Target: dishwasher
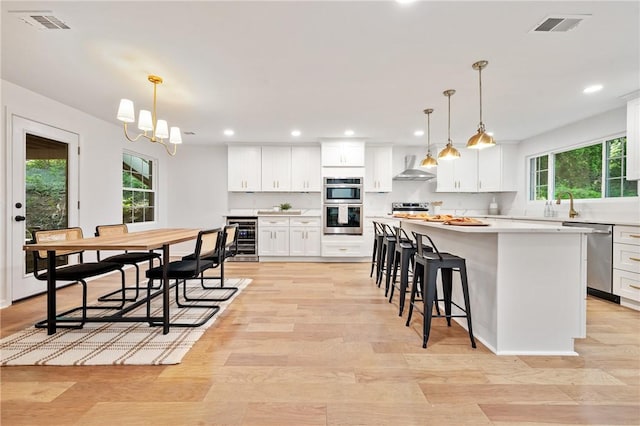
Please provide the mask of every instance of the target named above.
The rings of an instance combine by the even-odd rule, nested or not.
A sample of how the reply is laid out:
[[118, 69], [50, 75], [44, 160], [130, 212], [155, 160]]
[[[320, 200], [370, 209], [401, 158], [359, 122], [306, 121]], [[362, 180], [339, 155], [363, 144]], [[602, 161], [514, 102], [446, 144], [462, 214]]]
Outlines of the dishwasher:
[[593, 296], [605, 299], [620, 304], [620, 297], [613, 294], [612, 266], [613, 254], [613, 225], [609, 224], [574, 222], [563, 222], [563, 226], [588, 228], [592, 230], [591, 234], [587, 234], [587, 293]]

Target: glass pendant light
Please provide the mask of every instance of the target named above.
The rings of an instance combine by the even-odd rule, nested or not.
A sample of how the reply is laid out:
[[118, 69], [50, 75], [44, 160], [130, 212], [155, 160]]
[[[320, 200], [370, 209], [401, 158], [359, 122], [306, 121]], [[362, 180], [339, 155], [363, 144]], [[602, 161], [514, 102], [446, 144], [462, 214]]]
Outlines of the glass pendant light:
[[423, 111], [427, 116], [427, 136], [428, 140], [427, 153], [426, 157], [421, 161], [421, 167], [432, 168], [438, 166], [437, 160], [431, 156], [430, 143], [430, 115], [434, 110], [430, 108]]
[[443, 93], [448, 99], [448, 138], [447, 143], [444, 149], [438, 154], [438, 159], [443, 160], [451, 160], [456, 159], [460, 157], [460, 153], [453, 145], [451, 140], [450, 131], [451, 103], [450, 99], [453, 94], [455, 94], [455, 90], [451, 89], [443, 92]]
[[480, 121], [478, 127], [477, 133], [468, 140], [466, 147], [473, 149], [480, 149], [495, 146], [495, 142], [492, 136], [491, 136], [485, 132], [485, 126], [482, 120], [482, 90], [481, 71], [488, 65], [488, 61], [483, 60], [473, 63], [472, 68], [478, 71], [479, 75], [480, 112]]

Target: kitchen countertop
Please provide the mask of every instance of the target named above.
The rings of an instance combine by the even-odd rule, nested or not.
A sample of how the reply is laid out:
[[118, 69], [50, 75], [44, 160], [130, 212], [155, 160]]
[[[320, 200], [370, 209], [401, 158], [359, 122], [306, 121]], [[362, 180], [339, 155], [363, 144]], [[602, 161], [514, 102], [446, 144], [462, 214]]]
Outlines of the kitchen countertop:
[[609, 220], [602, 220], [590, 218], [584, 218], [578, 217], [574, 218], [570, 218], [562, 216], [548, 217], [529, 216], [509, 215], [473, 215], [473, 217], [482, 218], [517, 220], [528, 220], [544, 222], [567, 222], [590, 223], [608, 224], [630, 226], [640, 226], [640, 220], [635, 222], [628, 219], [615, 220], [617, 219]]
[[577, 227], [568, 227], [546, 224], [538, 224], [514, 222], [507, 222], [502, 220], [488, 219], [482, 220], [489, 225], [483, 226], [448, 225], [441, 222], [428, 222], [423, 220], [411, 219], [400, 219], [401, 223], [408, 223], [416, 225], [421, 225], [433, 228], [445, 229], [449, 231], [468, 233], [591, 233], [592, 229]]
[[259, 211], [271, 210], [267, 208], [263, 209], [235, 209], [229, 210], [225, 217], [282, 217], [280, 216], [288, 217], [321, 217], [321, 210], [317, 209], [296, 209], [301, 211], [299, 214], [295, 213], [294, 214], [283, 211], [279, 212], [275, 211], [264, 214], [260, 214]]

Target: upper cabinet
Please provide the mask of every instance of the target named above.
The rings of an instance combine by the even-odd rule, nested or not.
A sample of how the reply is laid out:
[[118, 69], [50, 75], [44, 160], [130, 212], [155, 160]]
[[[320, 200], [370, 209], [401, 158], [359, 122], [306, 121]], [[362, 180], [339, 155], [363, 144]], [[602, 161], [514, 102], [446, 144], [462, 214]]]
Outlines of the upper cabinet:
[[476, 150], [463, 149], [460, 158], [453, 160], [438, 160], [437, 173], [437, 179], [436, 192], [478, 192], [478, 158]]
[[261, 179], [262, 181], [261, 170], [262, 159], [261, 156], [261, 147], [250, 146], [252, 147], [228, 146], [228, 190], [238, 192], [248, 192], [261, 191]]
[[640, 98], [635, 98], [627, 102], [627, 151], [626, 158], [627, 162], [626, 169], [626, 180], [640, 180]]
[[261, 163], [262, 177], [262, 192], [282, 192], [291, 190], [292, 165], [291, 158], [291, 147], [280, 147], [264, 146], [262, 149], [262, 159]]
[[360, 141], [332, 141], [328, 142], [323, 142], [321, 147], [322, 167], [363, 167], [365, 164], [365, 151], [364, 142]]
[[495, 147], [484, 149], [478, 151], [478, 192], [484, 192], [517, 191], [516, 173], [517, 155], [517, 145], [496, 145]]
[[299, 147], [295, 146], [291, 148], [291, 190], [299, 192], [321, 192], [321, 172], [320, 147]]
[[392, 192], [392, 181], [393, 177], [392, 170], [392, 146], [376, 146], [372, 147], [368, 146], [365, 149], [365, 192]]

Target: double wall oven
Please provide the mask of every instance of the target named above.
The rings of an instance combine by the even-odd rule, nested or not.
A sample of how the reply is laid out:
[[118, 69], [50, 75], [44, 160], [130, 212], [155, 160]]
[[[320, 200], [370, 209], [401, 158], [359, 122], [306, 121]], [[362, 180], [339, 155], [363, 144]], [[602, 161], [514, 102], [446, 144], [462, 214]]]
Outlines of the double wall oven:
[[362, 177], [325, 177], [323, 184], [323, 233], [326, 235], [338, 234], [357, 235], [362, 235], [363, 227], [363, 194], [364, 190]]

